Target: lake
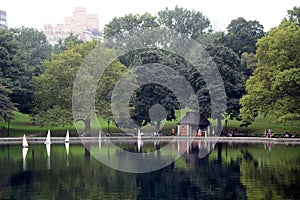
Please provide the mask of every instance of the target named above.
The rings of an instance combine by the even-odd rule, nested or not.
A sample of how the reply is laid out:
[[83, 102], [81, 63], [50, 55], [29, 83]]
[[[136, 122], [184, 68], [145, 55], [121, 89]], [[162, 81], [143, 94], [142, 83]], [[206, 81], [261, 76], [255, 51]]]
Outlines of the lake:
[[[146, 141], [141, 145], [136, 142], [118, 142], [117, 147], [106, 141], [100, 143], [92, 143], [88, 145], [89, 152], [85, 149], [86, 145], [72, 143], [66, 148], [65, 144], [53, 144], [47, 149], [45, 144], [31, 144], [27, 152], [24, 152], [20, 144], [0, 144], [0, 199], [300, 199], [300, 145], [265, 143], [258, 144], [250, 143], [216, 143], [190, 142], [189, 148], [184, 141], [172, 142], [168, 150], [169, 154], [159, 153], [159, 149], [165, 147], [166, 143]], [[180, 156], [176, 161], [158, 170], [146, 173], [127, 173], [116, 170], [101, 163], [95, 155], [108, 158], [112, 161], [118, 162], [119, 166], [135, 167], [124, 156], [120, 148], [126, 151], [143, 155], [150, 152], [156, 152], [154, 158], [163, 162], [171, 156]], [[212, 149], [205, 157], [201, 154], [207, 145]]]

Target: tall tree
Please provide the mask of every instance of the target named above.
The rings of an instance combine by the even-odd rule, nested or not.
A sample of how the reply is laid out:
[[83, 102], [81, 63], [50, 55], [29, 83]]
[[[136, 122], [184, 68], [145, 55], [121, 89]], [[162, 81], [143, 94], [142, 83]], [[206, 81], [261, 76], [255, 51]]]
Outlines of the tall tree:
[[197, 39], [202, 35], [211, 31], [211, 27], [209, 19], [200, 12], [198, 11], [190, 10], [182, 8], [176, 6], [174, 10], [169, 10], [167, 7], [166, 9], [159, 12], [158, 11], [159, 20], [161, 25], [169, 28], [169, 29], [177, 31], [177, 32], [185, 35], [190, 37], [192, 39]]
[[104, 32], [104, 37], [107, 38], [112, 37], [117, 35], [122, 36], [130, 35], [133, 32], [135, 32], [145, 28], [154, 27], [158, 27], [159, 25], [158, 21], [156, 16], [152, 16], [151, 14], [147, 13], [146, 13], [142, 15], [137, 15], [129, 14], [122, 17], [117, 18], [117, 17], [113, 18], [109, 23], [105, 25]]
[[258, 41], [257, 57], [258, 61], [257, 66], [253, 74], [247, 82], [246, 86], [247, 92], [240, 101], [242, 106], [241, 113], [242, 118], [246, 121], [253, 121], [259, 113], [268, 113], [272, 112], [277, 115], [277, 119], [280, 121], [294, 121], [300, 119], [300, 111], [298, 106], [300, 98], [298, 90], [299, 88], [299, 79], [300, 75], [299, 71], [300, 63], [300, 27], [294, 22], [283, 21], [280, 26], [269, 31], [263, 38]]
[[287, 17], [289, 21], [294, 22], [296, 22], [299, 27], [300, 25], [300, 7], [295, 7], [297, 6], [293, 7], [294, 8], [287, 11], [288, 13]]
[[68, 49], [72, 45], [80, 44], [84, 43], [84, 41], [79, 39], [78, 36], [79, 35], [73, 35], [75, 34], [71, 33], [70, 34], [68, 37], [63, 40], [64, 39], [59, 39], [57, 44], [54, 45], [52, 49], [53, 53], [58, 54], [59, 54]]
[[11, 98], [12, 102], [16, 103], [19, 107], [22, 103], [19, 98], [23, 93], [23, 91], [26, 91], [24, 78], [26, 77], [26, 72], [25, 65], [22, 58], [22, 52], [20, 49], [20, 45], [18, 41], [11, 31], [5, 28], [0, 28], [0, 58], [1, 56], [0, 65], [0, 84], [1, 84], [12, 91]]
[[5, 121], [9, 120], [13, 118], [12, 109], [13, 111], [13, 104], [10, 99], [9, 96], [11, 94], [11, 90], [10, 90], [6, 88], [2, 85], [0, 83], [0, 103], [1, 101], [0, 108], [0, 115]]
[[[109, 42], [105, 43], [109, 48], [113, 48], [117, 51], [121, 49], [125, 45], [125, 46], [129, 44], [123, 44], [125, 40], [126, 41], [133, 41], [126, 38], [130, 38], [145, 29], [149, 29], [161, 26], [158, 23], [157, 17], [150, 14], [146, 13], [142, 15], [137, 15], [129, 14], [119, 18], [115, 17], [112, 21], [105, 25], [104, 32], [104, 36], [106, 40], [109, 40]], [[134, 50], [133, 52], [129, 52], [119, 57], [120, 62], [126, 66], [129, 67], [133, 66], [135, 54], [143, 50]], [[142, 42], [141, 38], [137, 38], [134, 42]], [[130, 44], [133, 45], [135, 44]]]
[[230, 49], [222, 45], [210, 45], [206, 47], [206, 49], [212, 58], [214, 62], [217, 66], [223, 81], [227, 98], [227, 107], [226, 114], [227, 114], [234, 118], [238, 117], [239, 113], [240, 106], [239, 101], [241, 97], [245, 94], [245, 84], [246, 80], [240, 63], [241, 63], [240, 59], [236, 53]]
[[[35, 78], [34, 87], [35, 91], [34, 95], [35, 99], [36, 107], [35, 106], [36, 119], [39, 124], [45, 124], [54, 126], [59, 124], [62, 125], [67, 125], [73, 122], [72, 117], [72, 95], [85, 95], [87, 100], [91, 97], [87, 95], [87, 91], [77, 90], [78, 94], [73, 94], [74, 80], [79, 77], [77, 75], [81, 66], [85, 63], [86, 65], [86, 70], [80, 76], [80, 80], [86, 84], [94, 80], [97, 73], [93, 73], [94, 69], [88, 66], [89, 64], [92, 66], [97, 65], [98, 58], [103, 59], [115, 57], [114, 51], [109, 49], [103, 48], [98, 52], [99, 54], [89, 60], [85, 60], [90, 54], [99, 44], [100, 43], [95, 41], [70, 46], [70, 48], [59, 54], [52, 54], [52, 59], [44, 63], [45, 71], [39, 76]], [[97, 86], [97, 91], [95, 97], [95, 106], [98, 113], [110, 113], [107, 109], [109, 109], [107, 102], [111, 93], [112, 86], [119, 77], [123, 73], [122, 69], [127, 69], [117, 61], [112, 64], [112, 68], [109, 68], [102, 76]], [[81, 119], [85, 124], [86, 131], [89, 132], [91, 123], [90, 116], [89, 107], [85, 107], [91, 102], [81, 102], [82, 107], [78, 107], [76, 111], [80, 112], [84, 115]], [[87, 88], [91, 90], [94, 88]]]
[[51, 50], [51, 45], [47, 42], [46, 37], [43, 32], [33, 28], [20, 27], [22, 28], [16, 28], [11, 30], [18, 42], [20, 47], [18, 55], [18, 59], [20, 59], [24, 67], [24, 73], [17, 79], [21, 79], [18, 85], [23, 89], [19, 89], [17, 93], [15, 90], [12, 95], [12, 99], [17, 103], [17, 107], [21, 112], [26, 113], [30, 113], [33, 108], [33, 99], [32, 78], [41, 74], [43, 70], [42, 63], [46, 60], [50, 60]]
[[238, 18], [233, 20], [232, 20], [230, 24], [227, 26], [226, 43], [227, 46], [235, 51], [239, 56], [241, 59], [241, 55], [245, 52], [250, 53], [255, 53], [256, 49], [256, 43], [259, 38], [263, 37], [264, 34], [263, 27], [259, 22], [255, 20], [255, 21], [250, 20], [248, 21], [241, 17]]

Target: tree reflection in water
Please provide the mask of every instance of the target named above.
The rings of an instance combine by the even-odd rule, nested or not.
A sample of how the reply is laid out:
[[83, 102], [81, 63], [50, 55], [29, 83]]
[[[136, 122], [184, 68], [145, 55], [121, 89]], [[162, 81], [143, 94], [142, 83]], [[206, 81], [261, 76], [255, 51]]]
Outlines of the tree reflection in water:
[[[239, 144], [219, 143], [215, 145], [195, 142], [188, 147], [185, 143], [174, 143], [171, 150], [175, 153], [180, 153], [183, 149], [188, 150], [175, 162], [160, 170], [147, 173], [133, 174], [116, 171], [102, 164], [92, 156], [87, 153], [82, 145], [70, 144], [68, 156], [64, 145], [52, 144], [51, 149], [51, 169], [47, 170], [47, 156], [44, 145], [31, 145], [26, 157], [27, 167], [23, 171], [23, 164], [22, 151], [19, 145], [0, 145], [0, 178], [0, 199], [134, 199], [266, 199], [297, 199], [300, 195], [300, 146], [272, 145], [272, 150], [266, 149], [264, 144]], [[103, 142], [101, 146], [101, 152], [113, 159], [122, 154], [112, 147], [107, 145]], [[140, 153], [151, 152], [165, 145], [144, 142]], [[137, 143], [121, 144], [121, 146], [134, 152], [137, 150]], [[99, 150], [99, 143], [89, 146], [90, 150]], [[203, 156], [208, 148], [214, 148], [207, 156]], [[165, 155], [161, 152], [157, 156], [163, 160]]]

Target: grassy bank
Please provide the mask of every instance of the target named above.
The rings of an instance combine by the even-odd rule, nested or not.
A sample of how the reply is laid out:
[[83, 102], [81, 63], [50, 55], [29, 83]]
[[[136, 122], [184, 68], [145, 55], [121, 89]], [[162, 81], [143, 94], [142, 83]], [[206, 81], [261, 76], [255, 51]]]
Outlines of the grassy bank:
[[[247, 135], [263, 136], [265, 129], [271, 128], [274, 132], [276, 136], [281, 137], [285, 132], [294, 133], [292, 132], [300, 133], [300, 124], [298, 123], [291, 124], [275, 123], [275, 119], [271, 117], [267, 117], [263, 118], [257, 118], [251, 126], [245, 127], [240, 127], [241, 122], [236, 120], [232, 120], [228, 119], [227, 128], [224, 123], [223, 132], [228, 132], [241, 133]], [[14, 112], [14, 119], [10, 123], [10, 127], [9, 136], [14, 137], [23, 136], [21, 135], [26, 134], [32, 136], [45, 136], [48, 129], [51, 129], [53, 136], [64, 136], [68, 128], [71, 136], [77, 136], [77, 132], [74, 125], [66, 126], [61, 126], [53, 127], [34, 125], [32, 124], [30, 116], [18, 112]], [[177, 124], [180, 117], [180, 113], [178, 110], [176, 113], [179, 118], [174, 121], [168, 121], [162, 124], [163, 128], [161, 132], [167, 135], [171, 135], [172, 128], [177, 129]], [[107, 132], [114, 133], [120, 133], [121, 131], [114, 123], [110, 123], [109, 131], [107, 121], [100, 118], [99, 121], [101, 127], [106, 134]], [[0, 121], [0, 137], [8, 136], [7, 129], [7, 123], [3, 121]], [[147, 132], [148, 128], [144, 127], [144, 132]], [[184, 115], [186, 111], [183, 111], [181, 114]]]

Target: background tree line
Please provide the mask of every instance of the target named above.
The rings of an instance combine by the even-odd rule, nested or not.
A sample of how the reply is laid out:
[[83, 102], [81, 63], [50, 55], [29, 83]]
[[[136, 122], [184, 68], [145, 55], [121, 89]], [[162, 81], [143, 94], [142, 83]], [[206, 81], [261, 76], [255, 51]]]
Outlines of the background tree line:
[[[299, 6], [291, 9], [278, 27], [272, 29], [268, 32], [264, 33], [263, 27], [258, 21], [241, 18], [233, 19], [227, 27], [226, 32], [217, 32], [213, 31], [209, 18], [202, 13], [198, 11], [176, 7], [172, 10], [167, 8], [154, 15], [147, 13], [140, 15], [129, 14], [125, 16], [113, 19], [104, 27], [104, 35], [106, 39], [119, 35], [126, 37], [145, 28], [166, 27], [201, 43], [217, 65], [224, 82], [227, 99], [227, 109], [224, 114], [250, 122], [260, 113], [266, 113], [274, 112], [281, 121], [299, 120], [299, 110], [298, 106], [299, 98], [298, 90], [299, 86], [299, 35]], [[1, 100], [0, 111], [1, 117], [7, 121], [13, 117], [12, 113], [13, 109], [32, 115], [36, 122], [50, 125], [67, 124], [72, 122], [71, 112], [72, 84], [85, 56], [97, 45], [103, 45], [98, 42], [82, 42], [77, 36], [72, 34], [66, 39], [51, 47], [42, 32], [32, 28], [23, 27], [10, 29], [0, 28], [0, 96]], [[181, 73], [191, 84], [197, 95], [200, 109], [206, 116], [210, 117], [211, 108], [208, 91], [201, 75], [197, 74], [183, 58], [153, 49], [145, 51], [130, 52], [118, 58], [119, 60], [112, 64], [97, 89], [96, 104], [98, 114], [108, 119], [113, 118], [108, 104], [114, 84], [129, 69], [139, 64], [155, 63], [160, 62], [172, 67]], [[131, 102], [131, 117], [139, 124], [152, 123], [147, 109], [153, 105], [159, 103], [165, 106], [168, 120], [175, 119], [174, 110], [180, 109], [173, 93], [160, 85], [148, 84], [137, 90]], [[118, 39], [115, 46], [106, 46], [106, 56], [115, 56], [114, 48], [118, 46]], [[158, 123], [161, 119], [156, 119]]]

